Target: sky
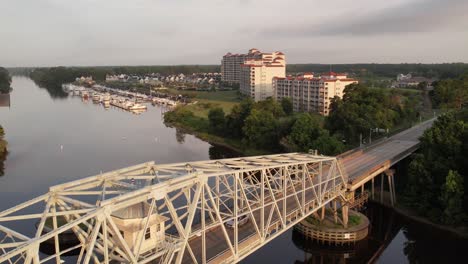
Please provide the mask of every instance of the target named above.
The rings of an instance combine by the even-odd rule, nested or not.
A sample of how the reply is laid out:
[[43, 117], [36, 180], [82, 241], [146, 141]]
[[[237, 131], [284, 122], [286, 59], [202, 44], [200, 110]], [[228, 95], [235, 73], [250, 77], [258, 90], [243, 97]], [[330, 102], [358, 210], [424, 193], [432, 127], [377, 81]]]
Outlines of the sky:
[[351, 63], [419, 63], [468, 62], [468, 0], [337, 0], [331, 1], [311, 0], [89, 0], [0, 0], [0, 65], [8, 67], [39, 66], [140, 65], [211, 64], [219, 64], [225, 52], [244, 53], [252, 47], [268, 52], [279, 50], [286, 54], [288, 63], [323, 63], [328, 64]]

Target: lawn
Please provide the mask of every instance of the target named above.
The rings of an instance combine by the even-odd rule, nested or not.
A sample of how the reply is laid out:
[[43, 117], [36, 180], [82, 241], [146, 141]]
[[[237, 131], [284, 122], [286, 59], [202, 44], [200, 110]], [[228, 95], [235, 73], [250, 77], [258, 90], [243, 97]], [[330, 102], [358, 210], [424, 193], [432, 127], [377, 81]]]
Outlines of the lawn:
[[182, 95], [190, 97], [196, 100], [197, 99], [202, 99], [218, 101], [236, 102], [240, 101], [240, 98], [238, 90], [222, 91], [205, 91], [183, 90], [178, 90], [173, 88], [169, 88], [161, 91], [171, 94], [176, 95]]
[[204, 91], [186, 91], [182, 93], [193, 97], [192, 102], [193, 103], [183, 107], [191, 111], [198, 117], [207, 118], [209, 110], [216, 107], [221, 107], [227, 115], [229, 114], [234, 106], [240, 102], [240, 97], [238, 91], [234, 90], [235, 91], [216, 91], [212, 92]]

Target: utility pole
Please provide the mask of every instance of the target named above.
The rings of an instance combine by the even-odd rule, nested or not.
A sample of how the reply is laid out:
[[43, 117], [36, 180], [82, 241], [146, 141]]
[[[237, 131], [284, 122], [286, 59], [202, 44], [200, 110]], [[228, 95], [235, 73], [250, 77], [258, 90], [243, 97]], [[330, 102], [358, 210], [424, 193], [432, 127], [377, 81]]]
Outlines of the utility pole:
[[360, 148], [362, 148], [362, 133], [360, 133]]
[[372, 132], [372, 128], [370, 128], [369, 139], [369, 146], [372, 142], [371, 137]]

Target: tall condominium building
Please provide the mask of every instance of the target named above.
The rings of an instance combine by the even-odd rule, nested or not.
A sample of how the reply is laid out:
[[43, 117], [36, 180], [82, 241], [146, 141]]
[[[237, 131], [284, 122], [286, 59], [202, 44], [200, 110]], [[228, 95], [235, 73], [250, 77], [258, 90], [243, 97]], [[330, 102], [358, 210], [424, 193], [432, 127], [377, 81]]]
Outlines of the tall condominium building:
[[241, 65], [240, 76], [240, 92], [243, 94], [252, 98], [256, 101], [263, 100], [269, 97], [274, 97], [272, 82], [274, 77], [285, 77], [286, 73], [286, 66], [285, 55], [281, 52], [274, 52], [272, 53], [261, 53], [258, 58], [252, 58], [247, 60]]
[[[241, 66], [246, 60], [255, 59], [259, 59], [268, 61], [272, 61], [274, 53], [263, 53], [258, 50], [253, 48], [249, 50], [247, 54], [236, 54], [228, 53], [223, 56], [221, 64], [222, 81], [232, 83], [240, 83]], [[284, 61], [284, 54], [282, 54]]]
[[336, 96], [342, 98], [344, 94], [344, 90], [347, 85], [354, 83], [358, 83], [358, 81], [352, 78], [348, 78], [346, 74], [342, 74], [331, 72], [320, 75], [322, 76], [315, 76], [311, 73], [305, 73], [304, 75], [296, 77], [275, 77], [273, 80], [273, 86], [275, 97], [278, 101], [288, 96], [292, 99], [294, 111], [316, 112], [325, 115], [329, 115], [331, 99]]

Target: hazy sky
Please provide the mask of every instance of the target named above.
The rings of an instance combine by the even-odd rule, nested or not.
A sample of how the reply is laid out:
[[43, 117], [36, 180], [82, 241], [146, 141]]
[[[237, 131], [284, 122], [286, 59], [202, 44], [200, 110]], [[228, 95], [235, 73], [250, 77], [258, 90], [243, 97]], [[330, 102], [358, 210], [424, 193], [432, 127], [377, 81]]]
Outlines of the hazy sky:
[[222, 55], [229, 51], [239, 53], [253, 47], [267, 51], [281, 50], [285, 52], [289, 63], [345, 63], [368, 62], [388, 63], [411, 62], [468, 62], [468, 0], [336, 0], [332, 1], [312, 0], [84, 0], [0, 0], [0, 65], [7, 66], [106, 65], [215, 64], [219, 64]]

